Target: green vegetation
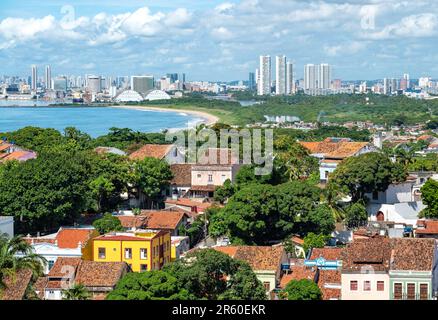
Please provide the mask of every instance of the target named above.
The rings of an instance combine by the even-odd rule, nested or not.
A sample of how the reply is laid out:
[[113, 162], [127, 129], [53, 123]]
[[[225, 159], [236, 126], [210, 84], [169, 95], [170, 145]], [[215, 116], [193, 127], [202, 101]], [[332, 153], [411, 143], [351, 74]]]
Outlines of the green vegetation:
[[0, 301], [1, 299], [2, 292], [6, 287], [5, 279], [8, 277], [14, 281], [17, 281], [17, 272], [26, 269], [32, 271], [32, 280], [35, 281], [38, 277], [43, 275], [43, 271], [46, 261], [44, 258], [34, 253], [32, 246], [21, 238], [22, 237], [17, 236], [9, 240], [5, 235], [0, 234]]
[[327, 235], [323, 234], [316, 234], [312, 232], [309, 232], [304, 238], [304, 243], [303, 248], [306, 253], [307, 254], [311, 249], [316, 248], [324, 248], [329, 238]]
[[284, 293], [288, 300], [322, 300], [322, 295], [321, 291], [316, 283], [311, 280], [305, 279], [300, 280], [293, 280], [287, 284], [286, 289], [285, 287]]
[[249, 266], [245, 263], [234, 259], [223, 253], [210, 249], [205, 249], [190, 253], [184, 258], [173, 263], [166, 265], [163, 270], [138, 273], [128, 273], [119, 281], [115, 289], [107, 296], [107, 300], [233, 300], [266, 300], [266, 294], [263, 286]]
[[109, 232], [118, 231], [123, 231], [123, 228], [121, 223], [119, 219], [111, 214], [107, 213], [109, 214], [106, 214], [101, 218], [93, 222], [93, 227], [101, 234], [105, 234]]
[[351, 229], [359, 227], [366, 225], [366, 224], [368, 220], [368, 214], [367, 212], [364, 204], [360, 202], [358, 202], [350, 205], [346, 210], [346, 216], [345, 221], [347, 226]]
[[62, 299], [65, 300], [89, 300], [91, 296], [91, 295], [84, 285], [80, 284], [75, 284], [70, 288], [62, 291]]
[[421, 189], [422, 199], [427, 208], [423, 210], [422, 215], [427, 218], [436, 219], [438, 218], [438, 182], [432, 179], [429, 179], [424, 185]]

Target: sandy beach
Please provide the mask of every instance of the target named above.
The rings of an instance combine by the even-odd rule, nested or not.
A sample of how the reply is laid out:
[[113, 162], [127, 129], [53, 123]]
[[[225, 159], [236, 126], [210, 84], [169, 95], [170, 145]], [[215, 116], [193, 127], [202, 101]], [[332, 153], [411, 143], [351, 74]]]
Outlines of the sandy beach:
[[148, 106], [133, 106], [123, 105], [121, 106], [112, 106], [110, 107], [116, 108], [120, 108], [138, 110], [147, 110], [154, 111], [183, 113], [191, 115], [193, 115], [202, 119], [202, 123], [206, 125], [212, 125], [218, 122], [219, 118], [211, 114], [205, 112], [192, 110], [180, 109], [173, 109], [156, 107]]

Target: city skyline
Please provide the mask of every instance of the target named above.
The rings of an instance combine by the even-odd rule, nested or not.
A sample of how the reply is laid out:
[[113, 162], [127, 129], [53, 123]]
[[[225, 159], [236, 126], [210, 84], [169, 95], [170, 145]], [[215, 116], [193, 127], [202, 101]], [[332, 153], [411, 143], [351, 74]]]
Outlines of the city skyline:
[[346, 2], [324, 1], [305, 3], [301, 1], [258, 1], [254, 0], [228, 1], [176, 1], [140, 1], [130, 0], [120, 3], [113, 1], [94, 3], [80, 0], [63, 3], [56, 1], [48, 1], [43, 5], [36, 1], [3, 1], [0, 5], [0, 62], [3, 74], [27, 76], [29, 66], [36, 63], [42, 72], [44, 65], [50, 64], [55, 74], [106, 74], [110, 75], [137, 74], [165, 75], [168, 71], [190, 74], [190, 80], [227, 81], [247, 78], [248, 73], [258, 67], [257, 56], [262, 55], [286, 55], [296, 67], [296, 78], [302, 78], [303, 66], [310, 63], [329, 63], [336, 71], [332, 78], [373, 80], [388, 77], [399, 77], [408, 72], [412, 78], [427, 76], [438, 78], [438, 68], [434, 63], [437, 57], [435, 40], [438, 33], [438, 11], [432, 1], [420, 0], [415, 6], [390, 0], [378, 1], [346, 0]]

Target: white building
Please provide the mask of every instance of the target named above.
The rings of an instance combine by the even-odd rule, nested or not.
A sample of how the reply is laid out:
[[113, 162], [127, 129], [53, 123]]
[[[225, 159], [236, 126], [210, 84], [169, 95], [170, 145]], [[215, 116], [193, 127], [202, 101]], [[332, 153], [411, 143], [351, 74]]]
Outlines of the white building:
[[153, 90], [149, 92], [148, 92], [145, 97], [145, 100], [149, 101], [162, 100], [170, 100], [171, 98], [167, 93], [161, 90]]
[[293, 93], [294, 93], [294, 86], [293, 67], [293, 63], [291, 62], [287, 62], [286, 67], [286, 94], [289, 95]]
[[38, 76], [37, 67], [36, 65], [32, 65], [32, 70], [31, 83], [31, 87], [32, 91], [36, 91], [37, 89]]
[[12, 216], [0, 216], [0, 235], [6, 234], [9, 238], [12, 238], [14, 235], [14, 220]]
[[270, 95], [271, 93], [271, 57], [269, 56], [260, 56], [260, 67], [259, 76], [258, 91], [258, 95]]
[[135, 91], [131, 90], [125, 90], [115, 97], [114, 100], [117, 102], [140, 102], [145, 100], [141, 94]]
[[96, 94], [101, 92], [102, 90], [102, 84], [101, 77], [99, 76], [91, 76], [91, 75], [87, 77], [87, 87], [89, 91], [93, 94]]
[[45, 69], [45, 88], [48, 90], [52, 89], [52, 85], [51, 72], [51, 68], [48, 64]]
[[285, 95], [286, 93], [286, 65], [287, 61], [286, 60], [286, 56], [282, 55], [284, 56], [277, 56], [276, 59], [276, 95]]

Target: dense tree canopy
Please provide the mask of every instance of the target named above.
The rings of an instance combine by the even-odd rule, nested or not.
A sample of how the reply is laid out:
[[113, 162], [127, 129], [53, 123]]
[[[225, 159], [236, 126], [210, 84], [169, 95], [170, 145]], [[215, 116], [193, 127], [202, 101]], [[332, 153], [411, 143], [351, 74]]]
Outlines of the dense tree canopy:
[[364, 205], [364, 204], [363, 204], [359, 202], [351, 204], [349, 207], [348, 206], [345, 212], [346, 217], [345, 220], [346, 223], [349, 228], [355, 228], [360, 227], [366, 225], [366, 224], [368, 220], [368, 214]]
[[404, 181], [407, 175], [406, 171], [392, 162], [386, 155], [380, 153], [372, 152], [349, 158], [342, 162], [337, 168], [331, 177], [330, 183], [334, 183], [342, 187], [346, 187], [352, 197], [354, 202], [364, 198], [366, 193], [371, 193], [375, 191], [385, 191], [391, 183], [399, 181]]
[[299, 280], [293, 280], [288, 283], [284, 291], [286, 295], [288, 300], [322, 300], [322, 294], [320, 289], [316, 283], [311, 280], [305, 279]]
[[422, 199], [427, 208], [423, 210], [422, 215], [426, 217], [427, 218], [434, 218], [434, 219], [438, 218], [438, 181], [432, 180], [434, 179], [429, 179], [424, 185], [421, 189]]
[[109, 232], [118, 231], [123, 231], [124, 229], [119, 219], [111, 214], [107, 213], [101, 218], [94, 221], [93, 224], [94, 228], [101, 234], [105, 234]]

